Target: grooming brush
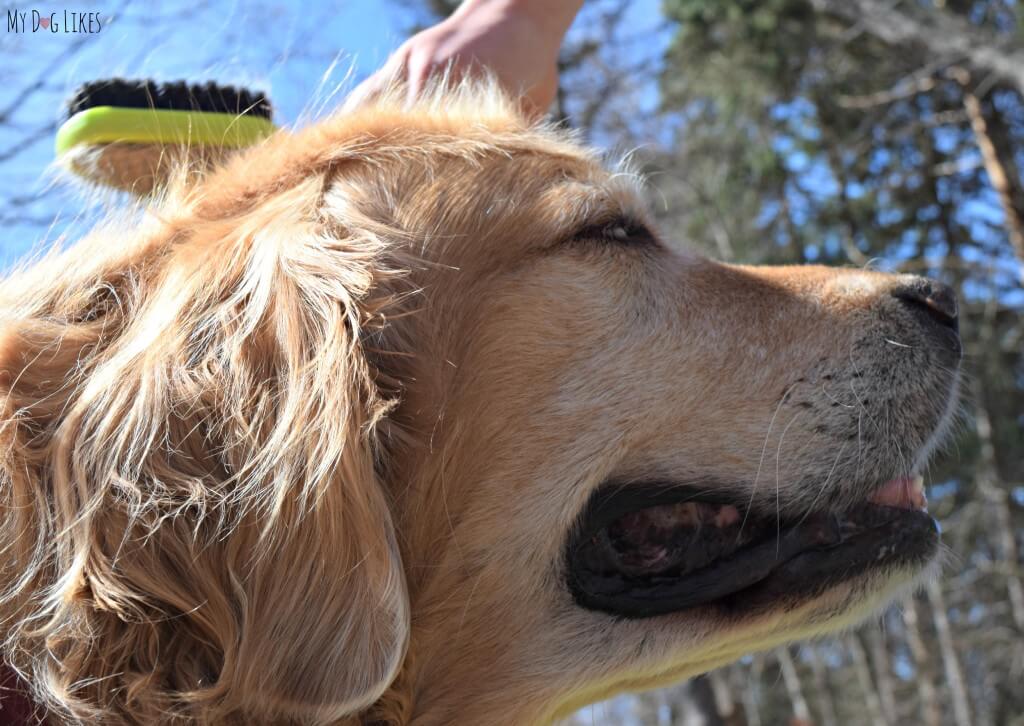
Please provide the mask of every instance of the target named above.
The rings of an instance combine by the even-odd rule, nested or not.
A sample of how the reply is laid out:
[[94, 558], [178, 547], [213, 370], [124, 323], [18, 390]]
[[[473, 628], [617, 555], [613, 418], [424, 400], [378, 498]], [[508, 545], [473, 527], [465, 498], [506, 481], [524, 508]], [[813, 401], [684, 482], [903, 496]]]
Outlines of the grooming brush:
[[66, 104], [67, 118], [58, 130], [55, 146], [57, 158], [77, 174], [93, 182], [145, 196], [157, 189], [173, 167], [186, 159], [192, 169], [208, 166], [235, 150], [255, 144], [275, 132], [270, 102], [265, 95], [239, 88], [214, 84], [190, 85], [183, 82], [159, 83], [149, 80], [108, 79], [86, 83], [77, 90]]

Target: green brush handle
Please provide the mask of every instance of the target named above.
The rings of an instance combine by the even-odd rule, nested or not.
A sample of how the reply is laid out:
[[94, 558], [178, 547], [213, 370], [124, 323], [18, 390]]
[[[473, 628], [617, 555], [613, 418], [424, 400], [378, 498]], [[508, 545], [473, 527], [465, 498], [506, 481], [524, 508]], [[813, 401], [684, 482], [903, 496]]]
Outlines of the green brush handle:
[[76, 113], [58, 129], [55, 146], [58, 157], [77, 146], [118, 142], [149, 144], [177, 144], [226, 148], [240, 148], [252, 145], [276, 132], [276, 126], [266, 118], [234, 114], [160, 109], [147, 109], [98, 106]]

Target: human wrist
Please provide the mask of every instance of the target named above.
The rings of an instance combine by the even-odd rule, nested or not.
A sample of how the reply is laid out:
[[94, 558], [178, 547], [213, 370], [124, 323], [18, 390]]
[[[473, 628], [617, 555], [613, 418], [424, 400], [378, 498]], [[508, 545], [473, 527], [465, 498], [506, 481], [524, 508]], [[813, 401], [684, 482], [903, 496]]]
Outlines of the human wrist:
[[479, 11], [494, 12], [510, 18], [516, 18], [530, 22], [540, 33], [551, 38], [559, 45], [582, 5], [584, 0], [465, 0], [452, 15], [453, 18]]

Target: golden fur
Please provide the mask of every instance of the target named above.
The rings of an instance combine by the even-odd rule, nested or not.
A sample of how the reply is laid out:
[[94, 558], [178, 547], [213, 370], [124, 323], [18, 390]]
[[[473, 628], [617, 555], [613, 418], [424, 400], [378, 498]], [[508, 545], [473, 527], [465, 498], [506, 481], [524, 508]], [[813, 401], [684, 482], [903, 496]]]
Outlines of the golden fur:
[[[720, 265], [680, 249], [571, 239], [574, 229], [622, 215], [648, 218], [631, 175], [610, 173], [562, 132], [523, 121], [493, 89], [463, 86], [404, 109], [393, 95], [294, 133], [285, 131], [202, 178], [182, 180], [138, 220], [110, 222], [70, 248], [16, 272], [0, 288], [0, 390], [2, 397], [2, 616], [7, 632], [5, 654], [55, 720], [88, 723], [410, 723], [539, 723], [612, 693], [681, 679], [753, 650], [841, 627], [879, 606], [914, 572], [888, 572], [858, 579], [807, 602], [734, 623], [700, 611], [629, 622], [576, 608], [557, 576], [565, 535], [595, 485], [609, 477], [702, 476], [754, 484], [743, 493], [785, 507], [803, 506], [832, 469], [895, 476], [893, 438], [924, 456], [933, 435], [892, 419], [874, 457], [822, 445], [818, 409], [789, 409], [791, 394], [825, 406], [825, 371], [864, 363], [851, 351], [894, 280], [878, 273], [810, 268], [755, 269]], [[845, 503], [864, 495], [837, 481], [824, 498]], [[922, 393], [913, 405], [945, 409], [947, 401]]]

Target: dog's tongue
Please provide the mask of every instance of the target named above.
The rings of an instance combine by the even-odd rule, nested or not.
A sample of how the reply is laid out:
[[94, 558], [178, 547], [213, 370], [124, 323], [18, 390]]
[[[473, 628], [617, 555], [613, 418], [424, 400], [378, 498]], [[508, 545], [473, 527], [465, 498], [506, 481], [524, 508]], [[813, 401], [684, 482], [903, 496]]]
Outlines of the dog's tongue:
[[904, 476], [890, 480], [877, 489], [868, 497], [868, 501], [875, 504], [898, 508], [923, 510], [927, 510], [927, 502], [923, 486], [923, 481], [921, 477]]

